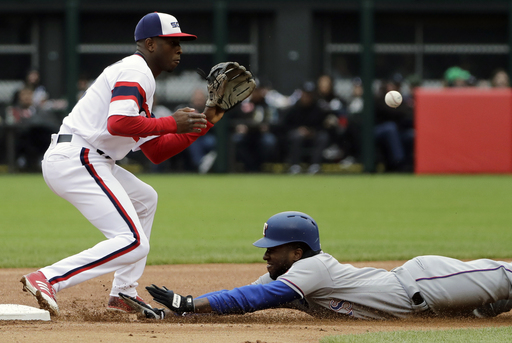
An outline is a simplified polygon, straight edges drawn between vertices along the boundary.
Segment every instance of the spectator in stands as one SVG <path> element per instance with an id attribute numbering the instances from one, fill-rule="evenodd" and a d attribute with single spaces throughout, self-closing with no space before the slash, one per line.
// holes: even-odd
<path id="1" fill-rule="evenodd" d="M 346 105 L 345 117 L 346 123 L 344 123 L 345 129 L 342 136 L 338 137 L 337 142 L 343 152 L 343 156 L 340 165 L 345 168 L 348 167 L 361 160 L 361 119 L 361 113 L 363 110 L 363 83 L 360 77 L 356 77 L 352 79 L 352 92 L 344 101 Z"/>
<path id="2" fill-rule="evenodd" d="M 80 75 L 78 80 L 77 83 L 77 95 L 76 99 L 77 101 L 81 99 L 84 93 L 85 93 L 89 86 L 89 79 L 87 75 L 87 74 L 84 73 Z"/>
<path id="3" fill-rule="evenodd" d="M 403 100 L 402 105 L 405 111 L 405 115 L 400 124 L 401 137 L 405 152 L 405 158 L 403 171 L 413 171 L 414 169 L 415 136 L 414 111 L 416 102 L 415 97 L 416 89 L 421 86 L 422 80 L 420 76 L 416 74 L 412 74 L 406 77 L 409 88 L 409 92 L 402 92 Z"/>
<path id="4" fill-rule="evenodd" d="M 500 68 L 495 70 L 492 74 L 491 81 L 491 86 L 495 88 L 506 88 L 510 87 L 510 81 L 508 73 L 504 70 L 504 69 Z"/>
<path id="5" fill-rule="evenodd" d="M 466 87 L 475 85 L 476 79 L 472 76 L 470 72 L 461 68 L 457 66 L 455 66 L 447 69 L 444 74 L 444 81 L 446 87 Z"/>
<path id="6" fill-rule="evenodd" d="M 41 84 L 41 80 L 39 71 L 35 69 L 32 69 L 27 72 L 24 83 L 23 89 L 31 89 L 33 94 L 32 106 L 38 107 L 42 107 L 45 102 L 49 99 L 49 95 L 45 87 Z M 19 90 L 14 94 L 12 104 L 15 106 L 19 98 L 18 93 L 22 90 Z"/>
<path id="7" fill-rule="evenodd" d="M 361 135 L 360 137 L 361 129 L 361 114 L 363 110 L 363 86 L 361 78 L 356 77 L 352 79 L 352 91 L 350 96 L 347 100 L 347 129 L 343 138 L 343 144 L 342 146 L 345 154 L 343 158 L 340 162 L 342 166 L 347 167 L 361 160 Z"/>
<path id="8" fill-rule="evenodd" d="M 34 103 L 33 98 L 34 91 L 30 88 L 23 88 L 16 92 L 16 98 L 14 102 L 12 107 L 8 108 L 6 116 L 7 121 L 11 124 L 17 124 L 19 125 L 27 123 L 34 114 L 36 110 Z"/>
<path id="9" fill-rule="evenodd" d="M 40 163 L 47 147 L 50 143 L 51 134 L 58 131 L 59 127 L 59 121 L 55 113 L 34 105 L 34 90 L 31 88 L 24 88 L 17 92 L 17 96 L 16 103 L 12 106 L 8 107 L 6 111 L 6 121 L 15 126 L 17 131 L 15 153 L 19 169 L 26 171 L 40 171 Z"/>
<path id="10" fill-rule="evenodd" d="M 272 131 L 274 127 L 278 122 L 278 118 L 279 114 L 278 109 L 267 101 L 267 94 L 272 88 L 269 82 L 263 79 L 256 78 L 256 88 L 248 99 L 247 99 L 239 106 L 234 109 L 231 115 L 234 132 L 232 136 L 232 140 L 235 148 L 235 159 L 243 164 L 244 170 L 252 172 L 260 171 L 263 163 L 268 162 L 276 162 L 278 155 L 278 144 L 276 136 Z"/>
<path id="11" fill-rule="evenodd" d="M 331 76 L 326 74 L 318 76 L 317 82 L 317 86 L 319 105 L 323 108 L 328 112 L 336 114 L 340 114 L 345 112 L 345 108 L 346 106 L 340 97 L 335 94 L 334 86 L 334 82 Z"/>
<path id="12" fill-rule="evenodd" d="M 384 99 L 387 92 L 394 90 L 400 92 L 401 84 L 403 79 L 400 74 L 395 74 L 392 79 L 383 82 L 375 97 L 375 126 L 374 130 L 376 143 L 379 151 L 383 154 L 386 171 L 412 171 L 412 165 L 406 165 L 413 159 L 406 154 L 413 152 L 411 146 L 414 140 L 413 121 L 413 111 L 408 102 L 404 102 L 397 108 L 392 108 L 386 105 Z"/>
<path id="13" fill-rule="evenodd" d="M 267 90 L 265 96 L 265 100 L 267 104 L 279 110 L 287 109 L 288 108 L 296 103 L 300 97 L 301 93 L 302 93 L 300 89 L 296 89 L 291 95 L 287 96 L 280 93 L 276 90 L 272 88 L 270 81 L 269 81 L 262 77 L 263 82 L 268 84 Z"/>
<path id="14" fill-rule="evenodd" d="M 31 89 L 33 93 L 32 105 L 38 109 L 55 113 L 66 109 L 68 105 L 67 99 L 50 99 L 50 96 L 46 89 L 44 85 L 41 84 L 41 79 L 39 71 L 36 69 L 32 69 L 27 72 L 24 83 L 22 89 Z M 18 93 L 21 91 L 19 90 L 14 93 L 11 105 L 15 106 L 18 100 Z"/>
<path id="15" fill-rule="evenodd" d="M 282 123 L 282 127 L 286 130 L 287 140 L 289 144 L 288 149 L 288 160 L 291 165 L 289 172 L 296 175 L 302 171 L 301 164 L 304 160 L 306 148 L 309 147 L 312 149 L 310 155 L 310 165 L 307 172 L 314 175 L 320 171 L 320 167 L 323 157 L 322 152 L 329 146 L 330 140 L 329 133 L 326 127 L 325 121 L 328 113 L 322 109 L 319 103 L 315 83 L 313 82 L 305 82 L 301 89 L 302 93 L 297 103 L 290 107 L 284 116 Z"/>
<path id="16" fill-rule="evenodd" d="M 319 104 L 323 111 L 327 112 L 327 115 L 325 123 L 330 135 L 331 145 L 323 151 L 323 158 L 329 161 L 340 161 L 345 154 L 344 150 L 345 136 L 348 124 L 347 109 L 346 103 L 340 97 L 335 94 L 333 78 L 330 75 L 325 74 L 318 76 L 317 83 L 317 88 Z"/>

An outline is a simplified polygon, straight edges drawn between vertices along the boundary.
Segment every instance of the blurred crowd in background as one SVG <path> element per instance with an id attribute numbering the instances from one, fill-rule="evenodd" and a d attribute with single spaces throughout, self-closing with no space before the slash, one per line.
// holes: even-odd
<path id="1" fill-rule="evenodd" d="M 292 174 L 306 173 L 313 174 L 321 173 L 323 164 L 337 164 L 340 168 L 348 169 L 361 162 L 361 133 L 363 102 L 363 86 L 360 78 L 352 78 L 350 92 L 336 92 L 335 81 L 331 75 L 322 75 L 301 85 L 291 94 L 282 94 L 275 90 L 267 77 L 255 75 L 257 88 L 251 96 L 235 108 L 227 113 L 224 120 L 228 122 L 230 172 L 260 172 L 269 170 L 268 165 L 281 165 L 282 171 Z M 18 171 L 35 172 L 40 171 L 40 161 L 50 141 L 51 134 L 58 132 L 61 120 L 67 113 L 67 101 L 50 99 L 37 70 L 29 70 L 23 86 L 12 95 L 12 101 L 0 118 L 0 164 L 6 164 L 9 133 L 14 145 L 14 160 Z M 375 99 L 374 132 L 377 161 L 386 172 L 412 172 L 414 167 L 414 88 L 421 86 L 422 81 L 417 76 L 394 73 L 387 79 L 377 80 L 373 86 Z M 145 172 L 183 172 L 206 173 L 212 171 L 217 155 L 217 136 L 214 128 L 183 152 L 159 165 L 153 165 L 139 153 L 130 153 L 124 163 L 139 163 Z M 443 81 L 443 87 L 478 87 L 485 88 L 510 86 L 509 76 L 505 69 L 497 69 L 486 80 L 478 80 L 467 70 L 454 66 L 446 70 Z M 160 103 L 156 98 L 153 111 L 156 117 L 169 116 L 177 109 L 188 106 L 203 112 L 206 96 L 206 86 L 196 89 L 191 93 L 189 102 L 172 106 Z M 384 101 L 384 95 L 391 90 L 399 91 L 403 96 L 403 103 L 396 109 L 388 107 Z M 77 99 L 78 100 L 91 82 L 84 76 L 79 79 Z"/>

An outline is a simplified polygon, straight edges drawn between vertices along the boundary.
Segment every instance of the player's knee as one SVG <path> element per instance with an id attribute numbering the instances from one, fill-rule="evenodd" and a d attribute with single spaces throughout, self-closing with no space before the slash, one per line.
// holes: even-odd
<path id="1" fill-rule="evenodd" d="M 123 250 L 129 249 L 131 251 L 126 256 L 126 258 L 130 259 L 129 263 L 135 262 L 145 257 L 149 254 L 150 247 L 148 238 L 144 235 L 136 235 L 138 236 L 130 235 L 123 235 L 115 238 L 118 240 L 120 239 L 127 244 Z"/>
<path id="2" fill-rule="evenodd" d="M 150 192 L 148 192 L 148 196 L 149 200 L 150 208 L 155 209 L 156 209 L 158 201 L 158 194 L 151 186 L 150 188 Z"/>
<path id="3" fill-rule="evenodd" d="M 141 255 L 141 259 L 142 258 L 146 257 L 149 253 L 150 249 L 150 245 L 148 240 L 141 240 L 140 244 L 138 248 L 139 254 Z"/>
<path id="4" fill-rule="evenodd" d="M 145 238 L 137 240 L 138 245 L 135 250 L 134 248 L 133 254 L 134 253 L 132 257 L 133 257 L 134 261 L 137 261 L 141 259 L 146 257 L 149 253 L 150 249 L 149 241 Z"/>
<path id="5" fill-rule="evenodd" d="M 141 251 L 141 253 L 145 253 L 147 255 L 149 252 L 150 246 L 149 239 L 148 237 L 144 235 L 140 235 L 139 240 L 138 238 L 139 244 L 138 250 L 139 248 Z"/>
<path id="6" fill-rule="evenodd" d="M 146 184 L 146 186 L 144 190 L 144 197 L 143 202 L 146 208 L 150 211 L 155 211 L 157 206 L 158 198 L 158 194 L 154 189 L 154 188 L 149 185 Z"/>

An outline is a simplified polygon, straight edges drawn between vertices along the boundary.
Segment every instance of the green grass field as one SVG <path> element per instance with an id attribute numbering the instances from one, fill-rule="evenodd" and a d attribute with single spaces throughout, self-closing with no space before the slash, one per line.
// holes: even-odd
<path id="1" fill-rule="evenodd" d="M 251 243 L 261 237 L 263 224 L 268 217 L 280 211 L 295 210 L 306 212 L 316 219 L 320 228 L 322 248 L 342 261 L 383 260 L 407 259 L 421 254 L 439 254 L 466 259 L 483 257 L 512 259 L 512 210 L 512 176 L 428 176 L 400 175 L 320 175 L 314 176 L 260 175 L 139 175 L 142 179 L 154 187 L 159 194 L 159 206 L 153 228 L 148 264 L 227 262 L 233 263 L 260 262 L 264 250 L 253 247 Z M 51 192 L 40 175 L 2 175 L 0 179 L 0 268 L 31 267 L 36 268 L 44 266 L 87 248 L 102 240 L 102 235 L 84 219 L 75 208 Z M 418 331 L 372 333 L 322 338 L 322 343 L 347 342 L 453 342 L 509 341 L 511 328 L 491 328 L 478 330 Z"/>
<path id="2" fill-rule="evenodd" d="M 424 254 L 440 254 L 464 259 L 484 257 L 512 259 L 512 210 L 512 176 L 425 176 L 403 175 L 322 175 L 310 176 L 266 175 L 184 175 L 174 174 L 160 175 L 146 174 L 139 177 L 154 187 L 159 194 L 159 206 L 153 228 L 148 264 L 204 263 L 215 262 L 244 263 L 261 261 L 263 250 L 253 247 L 251 243 L 261 237 L 263 224 L 267 218 L 278 212 L 290 210 L 304 211 L 314 217 L 319 225 L 323 250 L 343 261 L 386 260 L 405 259 Z M 51 192 L 40 175 L 0 175 L 0 267 L 41 267 L 90 247 L 103 239 L 101 233 L 89 224 L 74 207 Z"/>
<path id="3" fill-rule="evenodd" d="M 458 343 L 502 342 L 510 342 L 512 331 L 512 327 L 503 327 L 501 328 L 465 329 L 434 331 L 409 331 L 387 332 L 370 333 L 357 335 L 349 335 L 331 336 L 321 339 L 320 343 L 389 343 L 427 342 L 432 343 L 445 343 L 449 342 Z"/>

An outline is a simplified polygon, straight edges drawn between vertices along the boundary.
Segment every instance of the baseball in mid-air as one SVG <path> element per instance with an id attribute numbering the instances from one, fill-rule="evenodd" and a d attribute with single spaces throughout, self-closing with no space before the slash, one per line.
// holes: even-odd
<path id="1" fill-rule="evenodd" d="M 402 102 L 402 95 L 397 91 L 389 91 L 385 96 L 385 103 L 389 106 L 393 108 L 397 108 Z"/>

